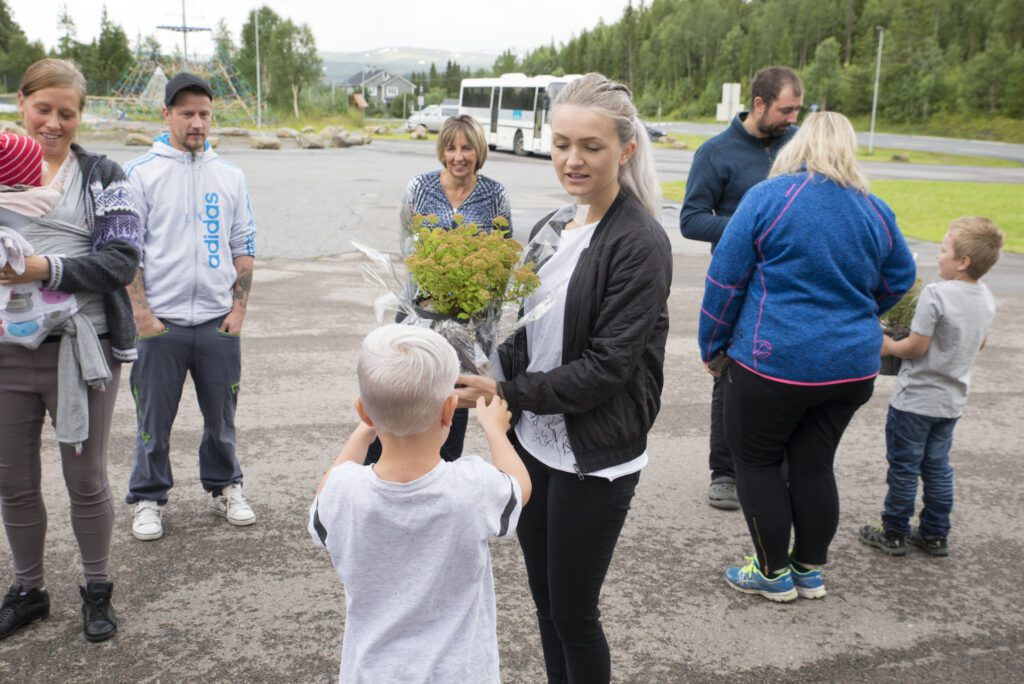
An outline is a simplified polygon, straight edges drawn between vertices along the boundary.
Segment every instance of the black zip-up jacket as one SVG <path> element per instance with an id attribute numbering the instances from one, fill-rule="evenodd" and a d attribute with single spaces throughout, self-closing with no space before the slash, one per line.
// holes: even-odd
<path id="1" fill-rule="evenodd" d="M 672 279 L 671 244 L 662 226 L 632 197 L 621 192 L 596 228 L 589 247 L 583 251 L 567 287 L 561 366 L 546 372 L 526 372 L 529 361 L 525 326 L 499 348 L 499 355 L 506 381 L 499 384 L 499 392 L 508 402 L 515 423 L 523 409 L 538 414 L 565 414 L 568 438 L 580 472 L 585 474 L 627 462 L 646 451 L 647 436 L 659 411 L 666 341 L 669 325 L 667 301 Z M 553 213 L 540 221 L 531 232 L 531 239 L 551 220 Z M 551 227 L 560 232 L 563 224 L 554 221 Z"/>

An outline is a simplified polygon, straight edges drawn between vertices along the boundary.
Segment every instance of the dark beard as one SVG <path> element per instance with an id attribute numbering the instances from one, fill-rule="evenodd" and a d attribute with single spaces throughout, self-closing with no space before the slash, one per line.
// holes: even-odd
<path id="1" fill-rule="evenodd" d="M 789 130 L 789 123 L 779 124 L 772 126 L 766 126 L 762 118 L 757 121 L 757 127 L 760 132 L 767 137 L 775 138 L 783 136 Z"/>

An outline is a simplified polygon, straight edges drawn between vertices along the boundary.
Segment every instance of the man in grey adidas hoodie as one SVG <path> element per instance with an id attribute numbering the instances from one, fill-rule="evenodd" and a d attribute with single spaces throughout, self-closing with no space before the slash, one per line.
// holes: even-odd
<path id="1" fill-rule="evenodd" d="M 235 412 L 240 380 L 240 340 L 254 267 L 255 227 L 243 174 L 238 167 L 221 159 L 207 144 L 214 96 L 208 83 L 189 73 L 180 73 L 167 83 L 163 113 L 169 131 L 156 139 L 149 153 L 129 163 L 125 169 L 138 202 L 144 251 L 135 280 L 129 287 L 138 334 L 138 357 L 130 375 L 138 422 L 135 458 L 126 501 L 135 506 L 132 534 L 140 540 L 156 540 L 163 535 L 161 512 L 173 483 L 169 454 L 170 435 L 187 371 L 191 375 L 205 424 L 199 454 L 201 485 L 213 496 L 208 506 L 236 527 L 254 524 L 256 516 L 242 494 L 242 473 L 236 453 Z"/>

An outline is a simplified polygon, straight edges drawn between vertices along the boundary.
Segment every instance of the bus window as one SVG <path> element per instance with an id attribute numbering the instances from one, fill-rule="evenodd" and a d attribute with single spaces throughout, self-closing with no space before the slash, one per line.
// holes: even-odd
<path id="1" fill-rule="evenodd" d="M 501 89 L 501 101 L 500 108 L 503 110 L 516 110 L 533 112 L 536 89 L 527 87 L 507 87 Z"/>
<path id="2" fill-rule="evenodd" d="M 550 108 L 566 85 L 565 83 L 550 83 L 547 88 L 547 95 L 545 103 L 545 109 L 550 109 Z"/>
<path id="3" fill-rule="evenodd" d="M 486 109 L 491 107 L 492 87 L 468 87 L 463 89 L 462 102 L 462 106 L 468 108 L 481 108 Z"/>

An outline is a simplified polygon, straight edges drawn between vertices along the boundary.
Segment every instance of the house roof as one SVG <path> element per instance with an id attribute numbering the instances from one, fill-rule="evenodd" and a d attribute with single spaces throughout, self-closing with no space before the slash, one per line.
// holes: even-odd
<path id="1" fill-rule="evenodd" d="M 396 81 L 401 81 L 411 87 L 415 87 L 415 85 L 409 80 L 401 76 L 393 73 L 390 77 L 383 82 L 385 85 L 392 83 Z"/>
<path id="2" fill-rule="evenodd" d="M 345 81 L 345 85 L 351 85 L 356 86 L 361 85 L 380 76 L 387 78 L 388 72 L 383 69 L 374 69 L 369 71 L 360 71 L 352 75 Z"/>

